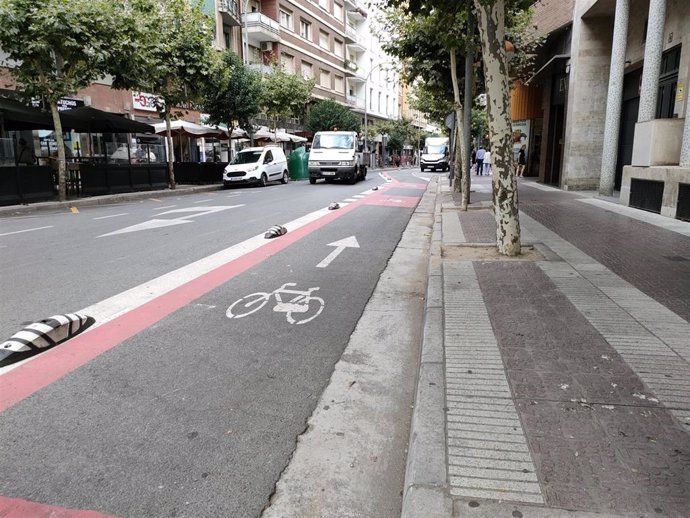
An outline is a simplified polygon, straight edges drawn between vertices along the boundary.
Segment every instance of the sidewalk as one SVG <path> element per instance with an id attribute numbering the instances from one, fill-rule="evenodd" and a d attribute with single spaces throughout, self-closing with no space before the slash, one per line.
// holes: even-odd
<path id="1" fill-rule="evenodd" d="M 402 515 L 406 517 L 690 516 L 690 234 L 690 224 L 637 211 L 579 193 L 559 191 L 527 179 L 519 184 L 523 256 L 508 259 L 495 253 L 495 228 L 490 206 L 490 178 L 473 177 L 472 208 L 466 212 L 459 211 L 459 198 L 450 192 L 443 178 L 429 189 L 437 189 L 421 360 L 407 465 Z"/>

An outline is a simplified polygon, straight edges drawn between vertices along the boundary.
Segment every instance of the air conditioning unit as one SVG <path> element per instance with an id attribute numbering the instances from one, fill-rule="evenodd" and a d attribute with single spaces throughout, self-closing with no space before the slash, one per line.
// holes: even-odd
<path id="1" fill-rule="evenodd" d="M 273 50 L 273 46 L 272 42 L 268 41 L 266 41 L 260 43 L 260 48 L 262 52 L 272 52 Z"/>

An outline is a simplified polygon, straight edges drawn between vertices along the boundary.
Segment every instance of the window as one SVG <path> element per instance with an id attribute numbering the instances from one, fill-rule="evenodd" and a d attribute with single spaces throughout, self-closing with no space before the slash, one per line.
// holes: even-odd
<path id="1" fill-rule="evenodd" d="M 327 11 L 329 11 L 329 0 L 319 0 L 319 6 L 323 9 Z"/>
<path id="2" fill-rule="evenodd" d="M 343 42 L 336 39 L 334 41 L 334 52 L 337 56 L 342 57 L 344 56 L 344 47 Z"/>
<path id="3" fill-rule="evenodd" d="M 312 64 L 302 61 L 301 64 L 301 69 L 302 77 L 309 79 L 313 78 L 313 69 Z"/>
<path id="4" fill-rule="evenodd" d="M 293 74 L 294 72 L 294 57 L 288 54 L 281 54 L 281 64 L 286 72 Z"/>
<path id="5" fill-rule="evenodd" d="M 300 36 L 303 38 L 311 41 L 311 23 L 308 22 L 304 20 L 300 20 Z"/>
<path id="6" fill-rule="evenodd" d="M 330 50 L 330 41 L 329 34 L 326 32 L 320 29 L 319 34 L 319 46 L 327 50 Z"/>
<path id="7" fill-rule="evenodd" d="M 382 112 L 381 108 L 381 104 L 382 96 L 381 92 L 378 92 L 378 106 L 377 110 L 379 114 L 380 113 Z"/>
<path id="8" fill-rule="evenodd" d="M 335 76 L 335 90 L 339 93 L 344 93 L 345 89 L 344 88 L 344 78 L 341 76 Z"/>
<path id="9" fill-rule="evenodd" d="M 333 13 L 335 18 L 342 22 L 344 17 L 343 16 L 344 11 L 343 10 L 343 6 L 335 2 L 334 5 L 334 11 Z"/>
<path id="10" fill-rule="evenodd" d="M 280 25 L 285 28 L 292 31 L 293 29 L 293 22 L 292 13 L 284 9 L 280 9 L 279 15 L 280 21 Z"/>
<path id="11" fill-rule="evenodd" d="M 273 161 L 273 156 L 271 150 L 267 151 L 264 159 L 264 163 L 269 163 Z"/>
<path id="12" fill-rule="evenodd" d="M 370 110 L 373 109 L 373 88 L 370 88 L 369 91 L 369 108 Z"/>
<path id="13" fill-rule="evenodd" d="M 330 72 L 325 70 L 321 70 L 320 75 L 320 86 L 324 87 L 325 88 L 331 89 L 331 77 Z"/>

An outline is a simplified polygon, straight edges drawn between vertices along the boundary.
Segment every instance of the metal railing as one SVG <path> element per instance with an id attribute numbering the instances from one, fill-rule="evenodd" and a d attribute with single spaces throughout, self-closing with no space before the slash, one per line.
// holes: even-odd
<path id="1" fill-rule="evenodd" d="M 246 23 L 247 29 L 256 28 L 272 33 L 279 37 L 281 31 L 279 22 L 259 12 L 254 12 L 250 13 L 242 14 L 243 23 Z"/>

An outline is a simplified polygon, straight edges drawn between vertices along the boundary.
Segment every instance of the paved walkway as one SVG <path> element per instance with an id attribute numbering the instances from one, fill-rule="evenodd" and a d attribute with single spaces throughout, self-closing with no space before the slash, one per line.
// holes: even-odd
<path id="1" fill-rule="evenodd" d="M 653 516 L 690 517 L 690 239 L 690 225 L 626 208 L 585 195 L 555 190 L 528 179 L 519 182 L 523 255 L 513 260 L 495 254 L 495 228 L 490 206 L 490 178 L 473 177 L 473 207 L 467 212 L 458 211 L 458 197 L 449 192 L 444 178 L 429 187 L 437 190 L 422 357 L 406 478 L 403 517 Z"/>

